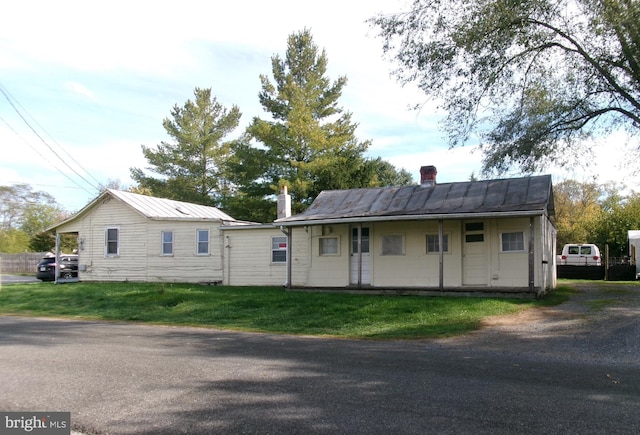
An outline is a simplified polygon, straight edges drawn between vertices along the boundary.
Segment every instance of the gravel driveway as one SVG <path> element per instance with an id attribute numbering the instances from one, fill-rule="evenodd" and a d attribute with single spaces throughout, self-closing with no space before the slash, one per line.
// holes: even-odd
<path id="1" fill-rule="evenodd" d="M 532 309 L 513 315 L 493 317 L 487 320 L 485 327 L 471 334 L 441 341 L 450 344 L 466 345 L 476 349 L 497 352 L 536 355 L 547 359 L 618 364 L 638 364 L 640 360 L 640 285 L 617 284 L 610 282 L 596 281 L 592 282 L 577 282 L 570 284 L 579 290 L 570 300 L 556 307 Z"/>

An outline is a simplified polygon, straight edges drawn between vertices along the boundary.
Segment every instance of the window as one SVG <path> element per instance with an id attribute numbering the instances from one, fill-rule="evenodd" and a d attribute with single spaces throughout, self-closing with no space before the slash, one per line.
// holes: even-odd
<path id="1" fill-rule="evenodd" d="M 427 253 L 439 253 L 439 234 L 429 234 L 425 237 L 427 237 Z M 448 245 L 448 235 L 443 233 L 443 252 L 449 252 Z"/>
<path id="2" fill-rule="evenodd" d="M 320 249 L 320 256 L 329 255 L 339 255 L 339 248 L 338 237 L 323 237 L 319 239 Z"/>
<path id="3" fill-rule="evenodd" d="M 369 253 L 370 251 L 369 242 L 370 238 L 369 233 L 369 227 L 361 227 L 361 239 L 360 243 L 362 251 L 362 253 Z M 357 254 L 358 252 L 358 228 L 354 227 L 352 230 L 352 253 Z"/>
<path id="4" fill-rule="evenodd" d="M 119 256 L 119 228 L 117 227 L 106 228 L 105 235 L 105 252 L 106 256 Z"/>
<path id="5" fill-rule="evenodd" d="M 287 236 L 275 236 L 271 238 L 271 263 L 286 263 L 287 259 Z"/>
<path id="6" fill-rule="evenodd" d="M 501 233 L 501 248 L 503 252 L 524 251 L 524 232 L 514 232 L 510 233 Z"/>
<path id="7" fill-rule="evenodd" d="M 382 255 L 404 255 L 404 235 L 384 235 L 382 238 Z"/>
<path id="8" fill-rule="evenodd" d="M 171 231 L 162 231 L 161 233 L 162 251 L 162 255 L 166 255 L 169 256 L 173 255 L 173 232 Z"/>
<path id="9" fill-rule="evenodd" d="M 209 230 L 197 230 L 197 255 L 209 255 Z"/>

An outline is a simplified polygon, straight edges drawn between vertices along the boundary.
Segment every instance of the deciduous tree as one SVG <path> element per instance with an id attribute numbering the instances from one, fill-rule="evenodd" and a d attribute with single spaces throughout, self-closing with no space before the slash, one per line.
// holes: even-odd
<path id="1" fill-rule="evenodd" d="M 473 132 L 480 134 L 485 155 L 484 172 L 494 171 L 503 172 L 515 165 L 526 172 L 540 169 L 550 162 L 563 163 L 585 157 L 585 146 L 575 146 L 589 136 L 606 133 L 615 128 L 623 127 L 636 136 L 640 126 L 640 1 L 629 0 L 414 0 L 410 11 L 371 19 L 384 41 L 384 51 L 394 54 L 399 66 L 397 74 L 402 83 L 416 82 L 426 94 L 441 101 L 448 114 L 444 124 L 452 146 L 464 144 Z"/>

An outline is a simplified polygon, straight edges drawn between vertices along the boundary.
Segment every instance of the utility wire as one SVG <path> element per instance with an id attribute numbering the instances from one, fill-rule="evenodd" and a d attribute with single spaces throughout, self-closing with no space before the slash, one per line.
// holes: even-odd
<path id="1" fill-rule="evenodd" d="M 60 156 L 38 133 L 31 125 L 18 109 L 11 99 L 7 92 L 5 90 L 4 86 L 0 83 L 0 91 L 6 99 L 23 121 L 29 128 L 42 142 L 58 159 L 74 173 L 84 181 L 90 186 L 96 190 L 99 190 L 99 188 L 89 181 L 77 171 L 73 168 L 63 159 Z M 89 191 L 85 189 L 89 193 L 93 193 Z"/>
<path id="2" fill-rule="evenodd" d="M 11 98 L 14 101 L 39 129 L 43 131 L 55 145 L 67 155 L 71 161 L 72 161 L 87 175 L 94 180 L 96 184 L 100 185 L 100 181 L 98 180 L 88 171 L 74 158 L 72 154 L 67 151 L 63 146 L 59 144 L 29 112 L 0 82 L 0 88 L 4 88 L 4 90 Z"/>
<path id="3" fill-rule="evenodd" d="M 80 184 L 59 168 L 52 162 L 43 155 L 33 146 L 20 135 L 7 121 L 0 117 L 4 124 L 25 143 L 31 148 L 45 161 L 49 163 L 59 172 L 70 181 L 83 190 L 93 195 L 93 193 Z"/>

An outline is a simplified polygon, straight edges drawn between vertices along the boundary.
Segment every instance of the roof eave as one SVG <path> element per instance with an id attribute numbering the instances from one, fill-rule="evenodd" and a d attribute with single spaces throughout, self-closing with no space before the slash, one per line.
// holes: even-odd
<path id="1" fill-rule="evenodd" d="M 518 217 L 527 217 L 545 215 L 545 210 L 529 210 L 525 211 L 494 212 L 478 213 L 458 213 L 436 214 L 414 215 L 384 216 L 337 217 L 333 218 L 312 219 L 281 221 L 276 220 L 273 225 L 282 226 L 304 226 L 329 224 L 350 223 L 379 222 L 427 220 L 443 220 L 466 219 L 501 218 Z"/>

